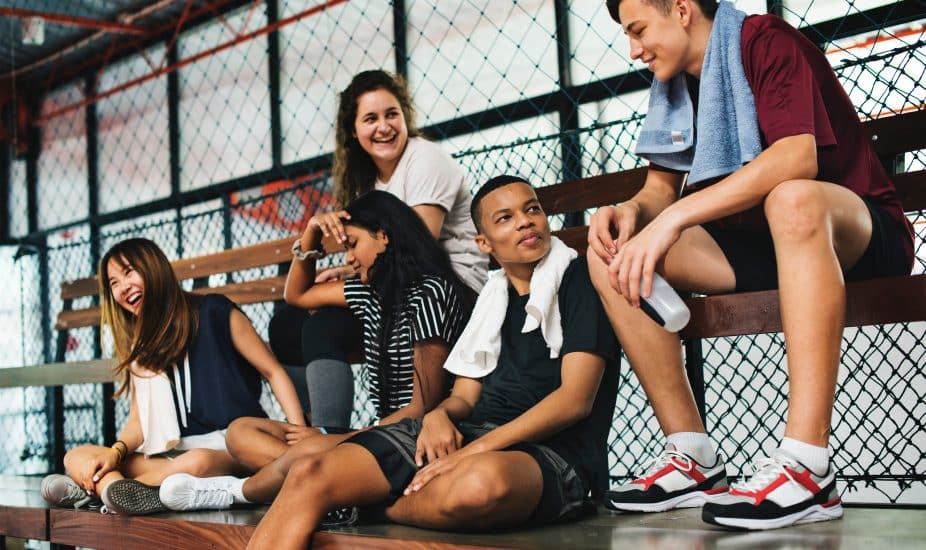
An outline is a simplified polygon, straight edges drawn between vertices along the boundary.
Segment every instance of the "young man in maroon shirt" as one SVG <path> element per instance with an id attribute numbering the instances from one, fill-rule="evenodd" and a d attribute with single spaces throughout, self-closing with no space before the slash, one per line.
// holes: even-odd
<path id="1" fill-rule="evenodd" d="M 609 492 L 609 505 L 618 510 L 655 511 L 702 505 L 704 521 L 731 527 L 765 529 L 842 517 L 842 510 L 827 449 L 845 313 L 845 281 L 909 273 L 913 262 L 913 236 L 892 184 L 866 139 L 856 111 L 819 48 L 778 17 L 764 15 L 747 17 L 739 30 L 742 68 L 754 100 L 761 150 L 755 158 L 727 175 L 702 182 L 680 199 L 686 173 L 650 164 L 644 188 L 629 201 L 600 209 L 591 219 L 589 231 L 589 270 L 612 324 L 667 436 L 666 450 L 654 459 L 642 477 Z M 639 309 L 641 296 L 648 296 L 657 270 L 677 289 L 711 293 L 779 288 L 791 395 L 782 446 L 756 463 L 756 473 L 745 483 L 728 488 L 724 465 L 708 439 L 683 370 L 678 337 L 648 319 Z M 606 0 L 609 12 L 630 38 L 631 57 L 646 63 L 660 83 L 684 75 L 697 119 L 698 91 L 714 83 L 700 81 L 718 6 L 716 0 Z M 702 116 L 710 116 L 722 106 L 703 104 Z"/>

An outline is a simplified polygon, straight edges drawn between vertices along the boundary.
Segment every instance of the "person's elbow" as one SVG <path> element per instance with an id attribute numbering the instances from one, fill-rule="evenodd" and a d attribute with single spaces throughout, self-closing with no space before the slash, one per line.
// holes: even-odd
<path id="1" fill-rule="evenodd" d="M 569 424 L 573 424 L 583 420 L 591 414 L 595 400 L 595 394 L 588 396 L 577 396 L 577 398 L 570 400 L 570 404 L 563 413 Z"/>

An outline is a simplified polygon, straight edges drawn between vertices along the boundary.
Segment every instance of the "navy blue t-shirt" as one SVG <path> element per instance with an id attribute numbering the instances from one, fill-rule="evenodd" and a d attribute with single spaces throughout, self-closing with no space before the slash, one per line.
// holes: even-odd
<path id="1" fill-rule="evenodd" d="M 236 418 L 247 416 L 264 418 L 268 416 L 259 403 L 262 387 L 260 373 L 237 352 L 231 339 L 230 318 L 232 309 L 237 307 L 230 299 L 220 294 L 209 294 L 204 296 L 192 295 L 191 300 L 199 305 L 198 327 L 189 347 L 190 376 L 192 380 L 190 410 L 187 414 L 187 427 L 180 426 L 182 437 L 202 434 L 226 428 Z M 182 383 L 181 396 L 185 390 L 187 383 L 182 364 L 178 365 Z M 168 371 L 168 377 L 174 385 L 173 373 Z M 182 417 L 178 410 L 178 423 Z"/>

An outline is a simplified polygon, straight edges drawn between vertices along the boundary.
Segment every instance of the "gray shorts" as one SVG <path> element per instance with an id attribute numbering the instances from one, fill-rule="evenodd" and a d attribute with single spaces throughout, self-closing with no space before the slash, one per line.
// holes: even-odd
<path id="1" fill-rule="evenodd" d="M 586 497 L 588 489 L 572 466 L 553 450 L 541 444 L 531 443 L 519 443 L 503 450 L 525 452 L 535 460 L 541 469 L 543 480 L 543 488 L 540 501 L 528 521 L 534 523 L 571 520 L 582 516 L 593 507 Z M 421 419 L 406 419 L 398 423 L 376 427 L 359 433 L 343 442 L 361 445 L 374 456 L 390 485 L 390 496 L 387 505 L 395 503 L 418 470 L 414 460 L 417 438 L 421 430 Z M 461 422 L 457 424 L 466 444 L 486 434 L 497 426 L 488 423 L 476 424 Z"/>

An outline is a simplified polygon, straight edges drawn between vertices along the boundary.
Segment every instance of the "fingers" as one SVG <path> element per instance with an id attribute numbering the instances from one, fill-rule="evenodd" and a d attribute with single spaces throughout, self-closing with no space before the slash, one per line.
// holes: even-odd
<path id="1" fill-rule="evenodd" d="M 435 461 L 427 466 L 418 471 L 418 472 L 403 492 L 403 494 L 407 496 L 414 492 L 420 491 L 427 483 L 440 474 L 443 469 L 440 462 Z"/>
<path id="2" fill-rule="evenodd" d="M 614 225 L 614 211 L 612 207 L 603 207 L 596 212 L 592 217 L 589 224 L 588 237 L 588 243 L 592 250 L 603 262 L 607 263 L 611 262 L 616 251 L 614 247 L 611 230 Z"/>
<path id="3" fill-rule="evenodd" d="M 426 452 L 423 447 L 420 446 L 416 448 L 415 459 L 415 463 L 418 468 L 421 468 L 423 465 L 423 458 Z"/>
<path id="4" fill-rule="evenodd" d="M 343 222 L 350 219 L 350 215 L 345 211 L 333 212 L 315 215 L 310 219 L 309 226 L 314 225 L 318 227 L 325 237 L 334 236 L 337 242 L 342 243 L 346 241 L 347 237 Z"/>

